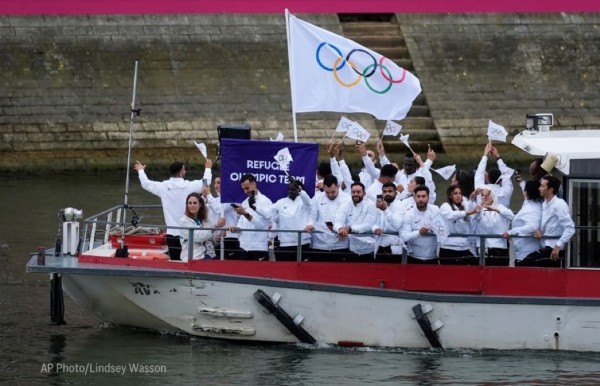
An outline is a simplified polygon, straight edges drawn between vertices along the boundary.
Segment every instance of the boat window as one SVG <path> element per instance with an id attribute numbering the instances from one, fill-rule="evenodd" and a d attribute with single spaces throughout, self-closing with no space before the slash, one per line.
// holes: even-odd
<path id="1" fill-rule="evenodd" d="M 600 218 L 600 180 L 578 179 L 569 180 L 569 204 L 575 225 L 576 229 L 576 233 L 571 242 L 570 265 L 573 267 L 600 267 L 600 245 L 599 240 L 600 230 L 599 226 Z"/>

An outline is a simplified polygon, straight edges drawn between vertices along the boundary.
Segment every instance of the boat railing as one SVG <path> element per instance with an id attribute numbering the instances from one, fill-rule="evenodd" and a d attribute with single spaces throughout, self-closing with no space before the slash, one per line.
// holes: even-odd
<path id="1" fill-rule="evenodd" d="M 166 229 L 161 205 L 118 205 L 103 211 L 84 220 L 81 232 L 81 251 L 88 251 L 99 245 L 108 243 L 111 235 L 119 234 L 128 235 L 145 232 L 151 234 Z M 480 245 L 478 255 L 480 265 L 485 265 L 486 246 L 486 240 L 504 238 L 498 234 L 470 234 L 459 233 L 447 235 L 448 238 L 469 238 L 473 240 L 478 239 Z M 302 235 L 308 233 L 303 229 L 296 230 L 270 229 L 246 229 L 240 228 L 238 232 L 296 233 L 297 237 L 296 261 L 301 262 L 303 254 L 302 247 Z M 215 233 L 226 232 L 226 228 L 195 228 L 176 226 L 170 226 L 169 229 L 181 231 L 188 230 L 188 242 L 191 247 L 194 243 L 194 230 L 209 230 Z M 224 237 L 216 237 L 219 243 L 220 259 L 224 259 L 225 247 L 223 243 Z M 402 248 L 402 262 L 406 264 L 408 253 L 406 248 Z M 377 235 L 371 232 L 352 234 L 367 237 L 376 237 Z M 188 259 L 191 260 L 193 255 L 193 247 L 188 249 Z M 383 232 L 384 235 L 393 236 L 398 236 L 398 232 Z M 511 238 L 532 238 L 532 236 L 511 236 Z M 543 239 L 555 239 L 560 238 L 555 236 L 544 236 Z M 424 237 L 435 237 L 435 234 L 429 234 Z M 126 218 L 131 211 L 131 219 Z M 321 231 L 314 230 L 313 233 L 321 233 Z"/>
<path id="2" fill-rule="evenodd" d="M 105 210 L 83 220 L 83 225 L 81 231 L 79 251 L 88 251 L 94 248 L 99 244 L 104 244 L 108 242 L 111 235 L 126 234 L 131 234 L 134 229 L 138 231 L 144 229 L 153 232 L 164 228 L 162 209 L 162 205 L 118 205 Z"/>

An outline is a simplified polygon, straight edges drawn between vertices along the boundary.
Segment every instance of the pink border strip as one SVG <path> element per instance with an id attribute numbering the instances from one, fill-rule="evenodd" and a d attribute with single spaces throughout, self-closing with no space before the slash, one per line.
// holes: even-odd
<path id="1" fill-rule="evenodd" d="M 167 0 L 25 0 L 21 1 L 11 0 L 0 0 L 0 15 L 83 15 L 106 14 L 193 14 L 216 13 L 283 13 L 286 7 L 293 13 L 519 13 L 600 12 L 600 0 L 443 0 Z"/>

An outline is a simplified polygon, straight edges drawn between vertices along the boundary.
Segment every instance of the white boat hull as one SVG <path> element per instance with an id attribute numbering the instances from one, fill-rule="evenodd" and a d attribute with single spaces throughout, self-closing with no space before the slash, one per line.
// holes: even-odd
<path id="1" fill-rule="evenodd" d="M 85 275 L 63 275 L 62 282 L 64 292 L 79 305 L 100 321 L 107 322 L 117 325 L 135 327 L 160 331 L 176 331 L 173 327 L 137 305 L 136 303 L 131 301 L 118 290 L 122 285 L 123 277 L 105 277 Z"/>
<path id="2" fill-rule="evenodd" d="M 437 333 L 444 348 L 541 349 L 557 349 L 583 351 L 600 351 L 600 308 L 594 306 L 545 304 L 522 304 L 510 298 L 477 302 L 477 296 L 437 295 L 384 290 L 335 287 L 319 288 L 300 288 L 308 285 L 270 285 L 259 279 L 257 284 L 230 281 L 151 277 L 107 277 L 93 276 L 85 278 L 86 284 L 105 289 L 127 300 L 123 304 L 134 304 L 136 310 L 144 310 L 175 330 L 197 336 L 226 339 L 275 342 L 298 342 L 297 338 L 255 299 L 254 294 L 259 288 L 270 295 L 281 294 L 278 305 L 295 318 L 300 313 L 305 319 L 300 325 L 319 342 L 330 344 L 357 344 L 371 346 L 425 348 L 432 347 L 415 319 L 413 307 L 419 303 L 425 308 L 433 307 L 427 316 L 434 326 L 442 324 Z M 125 316 L 121 314 L 108 316 L 112 322 Z M 444 301 L 436 301 L 436 296 Z"/>

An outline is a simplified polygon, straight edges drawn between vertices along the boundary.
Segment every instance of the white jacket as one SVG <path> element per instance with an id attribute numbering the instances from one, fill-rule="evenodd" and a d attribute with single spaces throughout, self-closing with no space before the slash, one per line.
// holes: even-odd
<path id="1" fill-rule="evenodd" d="M 270 222 L 270 218 L 264 216 L 257 212 L 259 211 L 263 211 L 272 205 L 272 201 L 267 197 L 258 191 L 255 196 L 256 198 L 256 205 L 257 211 L 251 209 L 248 202 L 249 198 L 243 201 L 242 206 L 251 216 L 252 220 L 250 221 L 244 216 L 239 216 L 237 227 L 243 229 L 262 229 L 267 230 Z M 262 232 L 242 231 L 239 236 L 240 247 L 246 251 L 268 251 L 268 246 L 269 232 Z"/>
<path id="2" fill-rule="evenodd" d="M 512 228 L 507 232 L 511 235 L 526 236 L 532 236 L 534 231 L 540 229 L 542 214 L 542 206 L 541 202 L 537 202 L 530 200 L 525 200 L 520 210 L 515 216 L 512 221 Z M 541 244 L 539 240 L 532 237 L 533 238 L 513 238 L 512 241 L 514 246 L 515 258 L 520 261 L 526 257 L 531 253 L 541 249 Z"/>
<path id="3" fill-rule="evenodd" d="M 454 210 L 447 201 L 440 206 L 440 216 L 444 219 L 447 228 L 448 234 L 454 234 L 458 233 L 465 234 L 469 234 L 471 230 L 471 226 L 470 217 L 466 215 L 466 211 Z M 469 237 L 448 237 L 445 242 L 441 246 L 442 248 L 460 251 L 466 250 L 470 248 Z M 468 205 L 467 201 L 463 196 L 463 208 Z"/>
<path id="4" fill-rule="evenodd" d="M 195 260 L 205 259 L 206 247 L 205 242 L 212 239 L 212 231 L 199 229 L 204 227 L 210 228 L 213 226 L 207 223 L 198 225 L 195 220 L 184 215 L 180 219 L 179 226 L 183 227 L 194 228 L 193 232 L 192 259 Z M 180 233 L 182 247 L 180 256 L 182 261 L 188 261 L 189 247 L 189 229 L 179 229 Z"/>
<path id="5" fill-rule="evenodd" d="M 311 202 L 311 211 L 306 225 L 312 225 L 317 232 L 312 232 L 312 247 L 316 249 L 327 250 L 336 250 L 348 248 L 348 240 L 340 240 L 336 231 L 332 232 L 326 225 L 326 222 L 334 222 L 337 214 L 347 203 L 351 202 L 350 194 L 345 193 L 340 190 L 338 196 L 332 201 L 323 193 L 314 196 Z"/>
<path id="6" fill-rule="evenodd" d="M 191 181 L 178 177 L 171 177 L 170 179 L 159 182 L 150 180 L 143 169 L 139 169 L 138 174 L 142 188 L 160 197 L 168 234 L 169 232 L 169 226 L 178 226 L 180 217 L 185 213 L 186 205 L 186 198 L 188 194 L 195 192 L 200 192 L 204 186 L 202 180 L 195 180 Z M 210 169 L 205 169 L 204 177 L 210 185 L 212 174 Z M 180 234 L 178 229 L 171 229 L 171 234 Z"/>
<path id="7" fill-rule="evenodd" d="M 365 198 L 359 203 L 355 205 L 352 200 L 340 209 L 336 217 L 334 224 L 334 230 L 339 231 L 340 228 L 349 226 L 351 229 L 351 233 L 348 237 L 350 250 L 355 253 L 360 255 L 374 252 L 374 244 L 360 240 L 374 239 L 374 235 L 367 235 L 359 237 L 355 234 L 362 233 L 371 232 L 373 226 L 377 224 L 378 214 L 378 210 L 373 202 Z"/>
<path id="8" fill-rule="evenodd" d="M 434 221 L 439 214 L 439 207 L 428 203 L 426 210 L 422 212 L 415 207 L 407 211 L 404 218 L 400 234 L 401 239 L 406 243 L 409 249 L 409 253 L 412 257 L 423 260 L 433 259 L 437 257 L 437 236 L 431 232 L 433 236 L 420 234 L 419 230 L 423 227 L 431 229 Z"/>
<path id="9" fill-rule="evenodd" d="M 274 204 L 266 208 L 257 207 L 257 211 L 266 218 L 270 218 L 278 224 L 276 229 L 272 230 L 303 230 L 310 214 L 311 203 L 310 198 L 305 191 L 301 191 L 299 196 L 294 200 L 287 197 L 281 198 Z M 298 246 L 298 234 L 290 232 L 278 232 L 278 239 L 282 247 Z M 301 239 L 302 244 L 310 243 L 310 234 L 302 232 Z"/>

